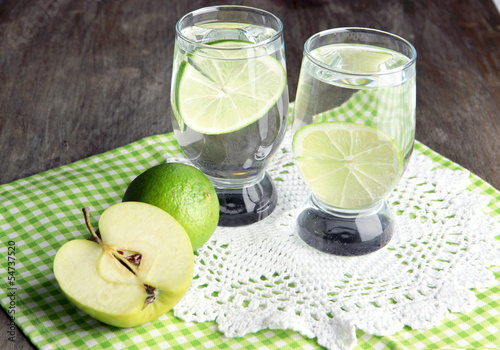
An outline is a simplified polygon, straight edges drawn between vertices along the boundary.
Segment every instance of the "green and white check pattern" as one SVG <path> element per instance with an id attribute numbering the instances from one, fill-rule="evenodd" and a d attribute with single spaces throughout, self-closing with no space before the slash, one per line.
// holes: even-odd
<path id="1" fill-rule="evenodd" d="M 54 256 L 59 247 L 69 240 L 88 236 L 80 209 L 88 205 L 94 215 L 92 223 L 96 228 L 98 213 L 120 200 L 129 182 L 148 167 L 164 162 L 169 157 L 180 157 L 180 150 L 172 134 L 149 137 L 117 149 L 5 185 L 0 186 L 0 226 L 2 237 L 0 273 L 2 290 L 0 296 L 2 307 L 7 311 L 14 310 L 15 322 L 37 347 L 44 349 L 160 349 L 168 348 L 183 349 L 225 348 L 230 349 L 320 349 L 314 339 L 308 339 L 293 331 L 266 330 L 239 338 L 228 338 L 219 333 L 215 322 L 199 323 L 185 323 L 174 317 L 172 311 L 154 322 L 131 329 L 118 329 L 101 324 L 78 310 L 66 300 L 57 285 L 52 270 Z M 463 349 L 500 348 L 500 268 L 493 268 L 498 284 L 483 291 L 477 291 L 478 307 L 468 314 L 449 314 L 440 326 L 426 331 L 415 331 L 407 328 L 393 336 L 378 337 L 358 331 L 358 349 Z M 470 191 L 477 191 L 491 196 L 491 202 L 487 209 L 491 216 L 500 218 L 500 193 L 475 175 L 471 175 Z M 445 167 L 457 169 L 459 166 L 417 142 L 415 148 Z M 8 268 L 8 256 L 15 258 L 14 270 Z M 15 255 L 9 255 L 9 244 L 15 248 Z M 13 294 L 14 309 L 10 308 Z"/>

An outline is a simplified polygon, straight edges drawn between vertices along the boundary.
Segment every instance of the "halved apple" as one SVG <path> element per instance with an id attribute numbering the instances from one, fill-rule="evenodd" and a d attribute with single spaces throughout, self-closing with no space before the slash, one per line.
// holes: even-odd
<path id="1" fill-rule="evenodd" d="M 112 206 L 103 212 L 99 220 L 99 234 L 92 229 L 89 218 L 88 209 L 84 209 L 86 224 L 92 235 L 91 240 L 77 239 L 66 243 L 57 252 L 54 262 L 54 275 L 66 297 L 81 310 L 100 321 L 118 327 L 132 327 L 154 320 L 168 311 L 181 299 L 191 284 L 193 272 L 193 256 L 191 242 L 185 230 L 176 220 L 163 210 L 149 204 L 136 202 L 124 202 Z"/>

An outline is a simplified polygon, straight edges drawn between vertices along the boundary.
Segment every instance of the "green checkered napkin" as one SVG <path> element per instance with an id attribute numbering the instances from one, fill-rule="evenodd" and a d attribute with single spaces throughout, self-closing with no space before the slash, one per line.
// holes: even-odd
<path id="1" fill-rule="evenodd" d="M 239 338 L 229 339 L 218 332 L 216 322 L 186 323 L 174 317 L 172 311 L 154 322 L 131 329 L 118 329 L 100 323 L 76 309 L 63 295 L 56 284 L 52 270 L 54 256 L 61 245 L 71 239 L 88 237 L 80 208 L 88 206 L 94 215 L 120 200 L 129 182 L 148 167 L 164 162 L 169 157 L 181 157 L 180 150 L 172 134 L 149 137 L 117 149 L 5 185 L 0 186 L 0 226 L 2 233 L 1 256 L 3 260 L 0 267 L 2 290 L 0 298 L 2 306 L 7 312 L 14 310 L 15 322 L 37 347 L 44 349 L 108 349 L 161 349 L 165 348 L 184 349 L 196 348 L 261 349 L 314 349 L 319 348 L 314 339 L 308 339 L 293 331 L 265 330 Z M 383 349 L 500 348 L 500 283 L 477 294 L 478 308 L 469 314 L 449 314 L 441 326 L 422 332 L 406 328 L 394 336 L 377 337 L 358 330 L 358 349 Z M 470 189 L 491 196 L 491 202 L 487 209 L 490 216 L 500 218 L 500 193 L 472 173 Z M 414 148 L 442 166 L 458 170 L 462 168 L 417 142 Z M 9 247 L 15 247 L 15 272 L 8 268 Z M 500 269 L 494 267 L 495 279 L 500 282 Z M 98 226 L 94 217 L 91 225 Z"/>

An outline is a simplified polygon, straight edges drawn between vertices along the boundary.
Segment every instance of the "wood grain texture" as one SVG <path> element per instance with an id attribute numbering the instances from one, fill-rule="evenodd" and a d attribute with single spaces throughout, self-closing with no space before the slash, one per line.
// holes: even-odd
<path id="1" fill-rule="evenodd" d="M 398 34 L 413 43 L 417 50 L 417 139 L 444 156 L 472 171 L 495 187 L 500 189 L 500 16 L 491 0 L 433 1 L 331 0 L 214 1 L 208 0 L 146 0 L 83 1 L 61 0 L 34 1 L 24 0 L 0 1 L 0 185 L 122 146 L 147 136 L 171 131 L 170 88 L 175 23 L 181 16 L 194 9 L 215 4 L 240 4 L 266 9 L 282 19 L 284 27 L 290 99 L 294 101 L 305 39 L 315 33 L 332 27 L 355 26 L 378 28 Z M 8 319 L 6 312 L 0 312 L 0 349 L 34 349 L 30 342 L 18 331 L 15 343 L 7 341 Z"/>

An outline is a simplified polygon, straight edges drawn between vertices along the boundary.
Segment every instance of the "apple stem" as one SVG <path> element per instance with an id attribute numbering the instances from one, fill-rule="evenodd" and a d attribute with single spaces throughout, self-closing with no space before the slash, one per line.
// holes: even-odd
<path id="1" fill-rule="evenodd" d="M 89 216 L 90 209 L 87 207 L 85 207 L 81 210 L 83 211 L 86 225 L 93 238 L 98 244 L 103 245 L 104 245 L 103 241 L 101 239 L 93 229 L 90 222 L 90 214 Z"/>

